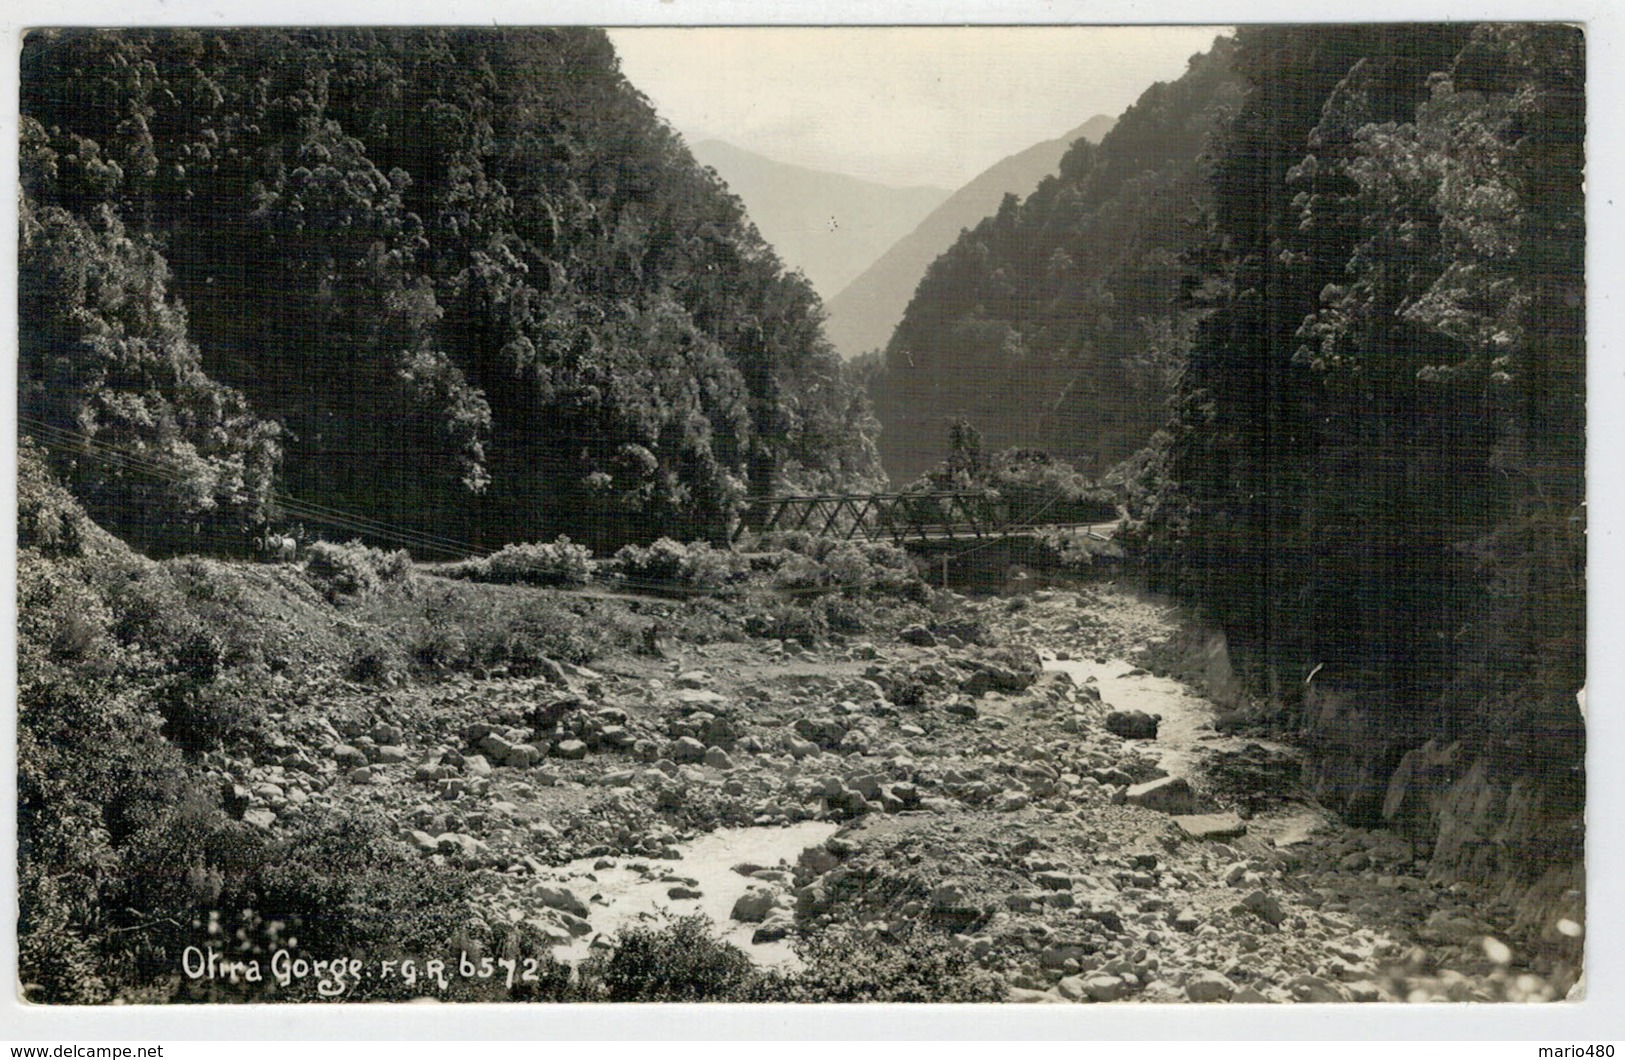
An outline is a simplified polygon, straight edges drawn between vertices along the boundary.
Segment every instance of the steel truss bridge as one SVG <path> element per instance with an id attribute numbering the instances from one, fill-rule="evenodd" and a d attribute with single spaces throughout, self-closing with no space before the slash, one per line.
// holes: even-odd
<path id="1" fill-rule="evenodd" d="M 748 529 L 761 534 L 801 531 L 820 536 L 852 540 L 891 541 L 899 545 L 986 541 L 1037 536 L 1048 533 L 1086 532 L 1104 539 L 1115 524 L 1115 519 L 1065 519 L 1070 505 L 1060 505 L 1055 499 L 1035 502 L 1025 497 L 1019 502 L 988 491 L 950 491 L 946 492 L 778 496 L 757 503 L 760 517 L 736 532 L 735 541 Z"/>

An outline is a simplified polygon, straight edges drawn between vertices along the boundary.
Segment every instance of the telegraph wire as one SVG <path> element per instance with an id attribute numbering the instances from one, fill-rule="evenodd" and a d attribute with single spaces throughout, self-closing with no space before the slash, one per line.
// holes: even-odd
<path id="1" fill-rule="evenodd" d="M 487 558 L 496 551 L 446 536 L 385 523 L 355 513 L 304 500 L 274 489 L 269 497 L 283 513 L 362 536 L 450 556 L 459 561 Z M 178 485 L 187 479 L 167 465 L 136 451 L 79 432 L 71 431 L 28 416 L 18 416 L 36 441 L 62 451 L 93 457 L 107 463 Z M 957 562 L 1002 542 L 1010 530 L 1020 528 L 1039 529 L 1038 519 L 1051 510 L 1062 498 L 1056 493 L 1019 523 L 1006 523 L 989 532 L 986 539 L 936 558 L 945 563 Z M 775 590 L 782 596 L 802 596 L 825 594 L 861 586 L 860 580 L 823 585 Z M 672 590 L 670 583 L 618 576 L 616 586 L 655 592 Z M 883 543 L 901 547 L 896 541 L 847 538 L 848 543 Z"/>

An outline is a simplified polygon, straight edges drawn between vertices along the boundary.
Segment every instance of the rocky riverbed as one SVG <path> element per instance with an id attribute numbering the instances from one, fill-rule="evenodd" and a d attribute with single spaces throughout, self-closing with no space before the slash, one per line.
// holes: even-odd
<path id="1" fill-rule="evenodd" d="M 397 822 L 402 843 L 477 876 L 477 915 L 490 923 L 525 923 L 573 961 L 610 945 L 623 927 L 701 912 L 762 965 L 793 966 L 797 936 L 857 931 L 880 943 L 931 933 L 1003 979 L 1012 1002 L 1309 1002 L 1556 1000 L 1570 991 L 1578 969 L 1513 937 L 1515 912 L 1488 892 L 1428 879 L 1428 851 L 1393 833 L 1349 828 L 1315 805 L 1298 785 L 1302 762 L 1289 745 L 1216 733 L 1214 705 L 1178 680 L 1146 670 L 1181 629 L 1178 612 L 1120 588 L 1100 585 L 955 601 L 953 618 L 866 640 L 814 645 L 743 637 L 696 644 L 676 638 L 584 668 L 557 664 L 526 680 L 501 675 L 392 689 L 347 686 L 273 718 L 277 732 L 267 753 L 211 760 L 242 818 L 274 831 L 327 804 L 367 805 Z M 1581 926 L 1566 920 L 1539 930 L 1577 936 Z"/>

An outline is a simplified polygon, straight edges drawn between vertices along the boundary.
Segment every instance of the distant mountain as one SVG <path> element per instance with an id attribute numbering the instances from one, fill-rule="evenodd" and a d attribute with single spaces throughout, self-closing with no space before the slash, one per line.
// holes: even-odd
<path id="1" fill-rule="evenodd" d="M 1068 147 L 1081 137 L 1097 145 L 1117 121 L 1112 116 L 1098 115 L 1061 137 L 1043 142 L 1001 160 L 953 194 L 834 297 L 826 299 L 828 315 L 826 333 L 843 357 L 848 359 L 868 350 L 884 348 L 928 266 L 954 244 L 962 229 L 971 228 L 996 211 L 1004 194 L 1013 193 L 1023 197 L 1032 192 L 1043 178 L 1055 173 Z"/>
<path id="2" fill-rule="evenodd" d="M 1208 146 L 1244 94 L 1244 80 L 1232 68 L 1233 41 L 1220 37 L 1209 52 L 1193 57 L 1181 79 L 1149 87 L 1097 144 L 1080 137 L 1025 199 L 1007 191 L 991 215 L 963 230 L 948 250 L 928 266 L 885 347 L 884 366 L 869 377 L 882 461 L 893 483 L 907 483 L 945 459 L 950 422 L 964 420 L 977 429 L 987 452 L 1016 447 L 1040 449 L 1097 477 L 1139 450 L 1167 419 L 1166 398 L 1201 311 L 1190 297 L 1194 255 L 1203 244 L 1214 207 Z"/>
<path id="3" fill-rule="evenodd" d="M 950 195 L 949 189 L 930 187 L 898 188 L 844 175 L 783 163 L 715 139 L 695 144 L 690 151 L 702 165 L 713 167 L 739 198 L 764 239 L 775 248 L 787 268 L 799 268 L 827 301 Z"/>

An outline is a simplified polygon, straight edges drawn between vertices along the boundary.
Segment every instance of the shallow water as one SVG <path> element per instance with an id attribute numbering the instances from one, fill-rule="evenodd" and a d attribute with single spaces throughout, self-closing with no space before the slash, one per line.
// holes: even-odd
<path id="1" fill-rule="evenodd" d="M 1198 745 L 1217 747 L 1248 742 L 1220 737 L 1211 728 L 1215 710 L 1212 704 L 1193 693 L 1179 681 L 1142 672 L 1128 677 L 1136 668 L 1132 663 L 1119 659 L 1109 659 L 1104 663 L 1087 660 L 1065 660 L 1045 659 L 1044 669 L 1069 673 L 1081 685 L 1093 676 L 1103 701 L 1114 711 L 1138 711 L 1161 716 L 1157 739 L 1150 741 L 1134 741 L 1137 748 L 1157 757 L 1162 769 L 1174 776 L 1190 775 L 1195 764 L 1194 753 Z"/>
<path id="2" fill-rule="evenodd" d="M 1069 673 L 1080 685 L 1093 676 L 1103 701 L 1113 710 L 1125 711 L 1138 710 L 1161 717 L 1156 740 L 1132 742 L 1137 749 L 1156 757 L 1159 765 L 1168 775 L 1191 777 L 1200 773 L 1198 747 L 1235 750 L 1253 742 L 1286 753 L 1291 749 L 1273 741 L 1256 737 L 1237 737 L 1218 734 L 1214 729 L 1215 705 L 1176 680 L 1136 671 L 1133 663 L 1113 658 L 1101 663 L 1090 660 L 1058 660 L 1045 657 L 1043 669 Z M 1292 802 L 1277 807 L 1249 821 L 1249 834 L 1280 847 L 1305 842 L 1311 834 L 1330 828 L 1330 816 L 1317 806 Z"/>
<path id="3" fill-rule="evenodd" d="M 544 878 L 568 887 L 589 906 L 594 932 L 554 951 L 556 957 L 572 962 L 586 957 L 595 936 L 611 937 L 625 927 L 663 922 L 701 912 L 712 920 L 722 937 L 740 947 L 760 966 L 795 967 L 796 959 L 787 940 L 753 945 L 751 938 L 758 925 L 734 922 L 729 917 L 735 902 L 754 881 L 732 869 L 743 862 L 765 868 L 792 867 L 804 849 L 822 843 L 840 827 L 837 823 L 810 821 L 783 827 L 724 828 L 678 845 L 683 857 L 673 860 L 626 856 L 578 859 L 552 870 Z M 673 886 L 687 886 L 702 893 L 699 899 L 671 899 L 667 893 Z M 593 869 L 602 860 L 613 861 L 613 868 Z"/>

